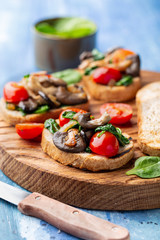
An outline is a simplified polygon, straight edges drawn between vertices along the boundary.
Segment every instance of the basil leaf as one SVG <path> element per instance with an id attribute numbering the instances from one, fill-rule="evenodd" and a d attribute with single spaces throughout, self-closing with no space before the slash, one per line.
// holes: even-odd
<path id="1" fill-rule="evenodd" d="M 73 119 L 73 118 L 76 113 L 77 112 L 71 111 L 65 111 L 62 115 L 63 118 L 72 119 Z"/>
<path id="2" fill-rule="evenodd" d="M 25 78 L 29 78 L 30 74 L 28 74 L 23 77 Z"/>
<path id="3" fill-rule="evenodd" d="M 68 69 L 64 70 L 57 72 L 51 74 L 56 77 L 61 79 L 67 83 L 67 85 L 74 84 L 80 82 L 82 78 L 82 76 L 77 70 L 71 69 Z"/>
<path id="4" fill-rule="evenodd" d="M 107 131 L 113 134 L 114 136 L 115 134 L 115 136 L 119 142 L 120 145 L 123 146 L 124 146 L 130 142 L 129 139 L 124 136 L 119 128 L 115 128 L 112 124 L 108 123 L 110 124 L 107 124 L 103 126 L 97 127 L 95 130 L 95 132 L 100 131 Z M 100 133 L 97 135 L 101 136 L 104 132 L 102 134 Z"/>
<path id="5" fill-rule="evenodd" d="M 91 73 L 92 73 L 94 69 L 98 68 L 98 66 L 92 66 L 94 67 L 89 67 L 85 69 L 85 71 L 84 75 L 91 75 Z"/>
<path id="6" fill-rule="evenodd" d="M 47 105 L 43 105 L 39 107 L 32 113 L 36 113 L 36 114 L 40 113 L 44 113 L 48 111 L 49 111 L 50 107 Z"/>
<path id="7" fill-rule="evenodd" d="M 154 156 L 144 156 L 139 158 L 135 161 L 135 165 L 133 169 L 132 169 L 127 172 L 126 171 L 126 175 L 136 175 L 142 178 L 151 178 L 160 177 L 160 157 Z"/>
<path id="8" fill-rule="evenodd" d="M 98 49 L 93 49 L 92 51 L 92 55 L 95 61 L 104 59 L 105 57 L 105 55 L 97 50 Z"/>
<path id="9" fill-rule="evenodd" d="M 92 152 L 89 146 L 88 147 L 87 146 L 85 150 L 87 153 L 91 153 Z"/>
<path id="10" fill-rule="evenodd" d="M 133 79 L 132 76 L 126 76 L 124 77 L 120 80 L 117 82 L 116 81 L 116 86 L 123 86 L 121 85 L 127 86 L 133 83 Z"/>
<path id="11" fill-rule="evenodd" d="M 57 132 L 60 128 L 60 127 L 57 122 L 53 119 L 49 119 L 45 121 L 44 126 L 44 127 L 50 131 L 52 133 L 53 133 Z"/>

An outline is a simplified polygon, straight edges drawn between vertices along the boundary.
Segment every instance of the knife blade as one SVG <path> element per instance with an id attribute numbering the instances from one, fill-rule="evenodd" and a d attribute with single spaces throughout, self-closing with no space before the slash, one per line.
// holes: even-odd
<path id="1" fill-rule="evenodd" d="M 88 240 L 128 240 L 130 239 L 128 230 L 124 228 L 97 217 L 78 209 L 45 196 L 36 192 L 32 193 L 27 192 L 23 190 L 16 188 L 5 183 L 0 181 L 0 198 L 1 198 L 13 204 L 18 206 L 19 211 L 24 214 L 39 218 L 47 222 L 61 230 L 66 232 L 77 237 Z"/>

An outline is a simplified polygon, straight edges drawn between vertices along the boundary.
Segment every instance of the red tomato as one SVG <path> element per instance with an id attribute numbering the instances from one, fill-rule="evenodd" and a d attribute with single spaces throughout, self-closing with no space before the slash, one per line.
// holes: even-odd
<path id="1" fill-rule="evenodd" d="M 26 139 L 32 139 L 37 137 L 41 134 L 44 127 L 44 124 L 40 123 L 19 123 L 21 124 L 16 124 L 16 131 L 21 138 Z"/>
<path id="2" fill-rule="evenodd" d="M 59 116 L 59 123 L 60 127 L 62 127 L 67 123 L 71 120 L 70 119 L 64 118 L 62 116 L 64 112 L 69 111 L 73 111 L 77 113 L 79 112 L 82 113 L 86 113 L 86 111 L 81 109 L 75 108 L 69 108 L 61 112 L 61 114 Z"/>
<path id="3" fill-rule="evenodd" d="M 113 62 L 116 62 L 123 61 L 127 56 L 135 54 L 135 53 L 129 50 L 123 49 L 117 49 L 113 54 L 113 59 L 112 57 Z"/>
<path id="4" fill-rule="evenodd" d="M 118 152 L 119 148 L 119 143 L 117 139 L 112 133 L 108 132 L 103 133 L 100 137 L 96 136 L 101 132 L 96 132 L 92 137 L 90 141 L 90 145 L 89 146 L 92 151 L 93 152 L 97 154 L 102 155 L 109 157 L 115 156 Z"/>
<path id="5" fill-rule="evenodd" d="M 28 93 L 26 89 L 21 85 L 15 82 L 8 82 L 5 86 L 3 91 L 4 97 L 7 102 L 16 103 L 22 101 L 20 100 L 25 100 L 29 98 Z"/>
<path id="6" fill-rule="evenodd" d="M 121 72 L 115 69 L 105 67 L 101 67 L 96 69 L 95 69 L 93 73 L 93 79 L 96 83 L 105 84 L 105 85 L 108 84 L 111 79 L 114 79 L 116 81 L 120 80 L 122 77 L 121 73 L 119 73 Z"/>
<path id="7" fill-rule="evenodd" d="M 100 108 L 100 113 L 103 114 L 106 110 L 111 117 L 111 119 L 110 123 L 115 124 L 123 124 L 127 122 L 132 118 L 132 114 L 133 114 L 131 106 L 127 104 L 119 103 L 105 103 L 107 104 L 103 104 Z"/>

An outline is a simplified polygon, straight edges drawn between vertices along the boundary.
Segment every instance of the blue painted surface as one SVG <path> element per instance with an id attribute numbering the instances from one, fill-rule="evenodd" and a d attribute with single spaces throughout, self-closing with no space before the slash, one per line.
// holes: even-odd
<path id="1" fill-rule="evenodd" d="M 42 18 L 58 16 L 67 16 L 69 15 L 87 17 L 95 21 L 99 28 L 97 43 L 98 49 L 104 51 L 109 47 L 116 45 L 124 46 L 127 48 L 140 53 L 142 61 L 142 68 L 147 70 L 160 71 L 160 65 L 159 61 L 160 51 L 160 1 L 156 0 L 92 0 L 67 0 L 45 0 L 26 1 L 18 0 L 6 0 L 1 2 L 0 13 L 0 87 L 1 91 L 4 84 L 7 80 L 15 79 L 20 80 L 21 76 L 37 69 L 34 63 L 32 39 L 31 29 L 33 23 Z M 19 240 L 23 239 L 30 240 L 66 240 L 78 239 L 64 233 L 40 220 L 22 215 L 15 207 L 0 199 L 0 240 Z M 130 231 L 131 240 L 160 240 L 160 209 L 153 210 L 125 212 L 97 211 L 86 211 L 101 218 L 105 219 L 125 227 Z M 0 180 L 15 186 L 18 186 L 10 180 L 0 170 Z"/>

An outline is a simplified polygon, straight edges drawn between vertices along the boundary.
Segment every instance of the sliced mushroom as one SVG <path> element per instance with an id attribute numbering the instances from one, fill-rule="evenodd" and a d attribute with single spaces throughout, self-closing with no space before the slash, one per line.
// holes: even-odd
<path id="1" fill-rule="evenodd" d="M 140 75 L 140 60 L 139 55 L 130 55 L 126 57 L 127 60 L 131 60 L 132 62 L 130 66 L 126 68 L 125 73 L 129 75 L 133 75 L 131 76 L 135 77 Z"/>
<path id="2" fill-rule="evenodd" d="M 92 52 L 89 52 L 85 51 L 81 53 L 79 58 L 81 62 L 86 59 L 91 58 L 93 57 Z"/>
<path id="3" fill-rule="evenodd" d="M 44 86 L 42 87 L 48 87 L 53 86 L 53 85 L 57 87 L 58 86 L 67 86 L 66 82 L 59 78 L 53 76 L 51 77 L 44 76 L 44 79 L 40 79 L 40 83 Z"/>
<path id="4" fill-rule="evenodd" d="M 68 105 L 72 105 L 79 104 L 87 102 L 87 96 L 83 89 L 79 86 L 77 86 L 75 92 L 75 89 L 68 88 L 62 87 L 58 87 L 57 90 L 56 96 L 57 100 L 63 104 Z"/>
<path id="5" fill-rule="evenodd" d="M 82 136 L 87 144 L 88 145 L 93 134 L 94 134 L 94 130 L 87 130 L 85 131 L 84 129 L 80 131 L 81 136 Z"/>
<path id="6" fill-rule="evenodd" d="M 54 104 L 46 94 L 41 91 L 38 91 L 38 93 L 47 103 L 50 107 L 54 107 Z"/>
<path id="7" fill-rule="evenodd" d="M 70 130 L 66 132 L 62 132 L 58 131 L 53 135 L 53 141 L 56 147 L 63 151 L 75 153 L 82 152 L 86 149 L 86 143 L 82 136 L 79 134 L 77 129 L 70 129 Z"/>
<path id="8" fill-rule="evenodd" d="M 21 101 L 19 102 L 18 107 L 20 107 L 24 112 L 29 113 L 30 113 L 37 109 L 38 105 L 38 103 L 34 100 L 31 98 L 27 99 L 29 100 Z"/>
<path id="9" fill-rule="evenodd" d="M 56 106 L 56 107 L 59 106 L 60 106 L 60 104 L 56 99 L 54 96 L 49 94 L 48 96 L 44 93 L 42 91 L 38 91 L 38 94 L 46 101 L 48 105 L 52 108 Z"/>
<path id="10" fill-rule="evenodd" d="M 91 117 L 91 113 L 85 113 L 83 114 L 79 113 L 75 114 L 74 119 L 77 120 L 80 125 L 81 126 L 85 129 L 94 129 L 99 126 L 107 124 L 111 119 L 110 115 L 106 112 L 104 112 L 102 116 L 100 118 L 91 120 L 90 115 Z"/>

